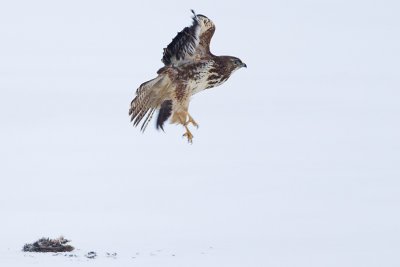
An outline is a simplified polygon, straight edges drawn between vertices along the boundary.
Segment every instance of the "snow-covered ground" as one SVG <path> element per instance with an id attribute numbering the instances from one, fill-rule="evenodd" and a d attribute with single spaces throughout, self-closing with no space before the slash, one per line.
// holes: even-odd
<path id="1" fill-rule="evenodd" d="M 400 266 L 400 235 L 400 74 L 399 1 L 323 1 L 166 1 L 139 3 L 128 1 L 40 1 L 2 1 L 0 8 L 0 266 L 186 266 L 294 266 L 298 267 L 359 266 Z M 194 144 L 189 146 L 182 137 L 183 128 L 167 124 L 165 134 L 149 127 L 144 135 L 130 125 L 128 114 L 129 104 L 139 84 L 154 77 L 161 64 L 162 50 L 181 29 L 190 23 L 190 8 L 213 19 L 217 26 L 211 49 L 217 55 L 225 54 L 240 57 L 249 67 L 236 72 L 223 86 L 196 95 L 191 102 L 191 113 L 201 126 L 193 130 Z M 57 237 L 64 234 L 77 249 L 72 256 L 22 253 L 22 246 L 43 237 Z M 84 255 L 92 250 L 98 254 L 97 259 L 87 259 Z M 117 253 L 117 257 L 107 257 L 105 253 Z"/>

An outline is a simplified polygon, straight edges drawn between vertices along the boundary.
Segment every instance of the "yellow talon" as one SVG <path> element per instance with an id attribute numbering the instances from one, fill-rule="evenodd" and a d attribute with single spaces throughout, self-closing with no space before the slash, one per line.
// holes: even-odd
<path id="1" fill-rule="evenodd" d="M 187 124 L 190 123 L 192 123 L 194 127 L 195 126 L 197 128 L 199 128 L 199 126 L 195 120 L 194 122 L 194 120 L 190 115 L 189 113 L 188 115 L 188 119 L 189 117 Z"/>
<path id="2" fill-rule="evenodd" d="M 193 136 L 192 134 L 186 126 L 185 125 L 186 131 L 183 135 L 184 137 L 186 136 L 188 140 L 188 141 L 191 145 L 193 143 L 192 138 L 193 140 Z"/>

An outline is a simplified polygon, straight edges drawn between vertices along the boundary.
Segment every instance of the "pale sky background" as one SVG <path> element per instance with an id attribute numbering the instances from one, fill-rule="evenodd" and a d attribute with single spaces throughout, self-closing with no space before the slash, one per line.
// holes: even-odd
<path id="1" fill-rule="evenodd" d="M 23 244 L 44 236 L 56 237 L 61 234 L 73 240 L 72 244 L 83 251 L 117 251 L 122 259 L 114 261 L 113 266 L 282 266 L 352 266 L 399 266 L 400 236 L 400 62 L 400 1 L 211 1 L 198 1 L 23 1 L 1 1 L 0 6 L 0 177 L 2 184 L 0 188 L 0 266 L 70 265 L 46 255 L 33 259 L 19 252 Z M 137 86 L 153 77 L 161 66 L 162 50 L 180 30 L 191 23 L 190 8 L 211 18 L 217 27 L 211 46 L 213 54 L 238 56 L 249 68 L 237 71 L 224 85 L 194 96 L 189 110 L 201 127 L 193 130 L 194 144 L 188 146 L 180 126 L 166 125 L 166 133 L 156 131 L 153 121 L 144 134 L 129 123 L 128 108 Z M 75 265 L 87 266 L 87 261 L 74 261 Z M 138 251 L 142 257 L 130 259 Z M 98 260 L 98 266 L 109 263 Z"/>

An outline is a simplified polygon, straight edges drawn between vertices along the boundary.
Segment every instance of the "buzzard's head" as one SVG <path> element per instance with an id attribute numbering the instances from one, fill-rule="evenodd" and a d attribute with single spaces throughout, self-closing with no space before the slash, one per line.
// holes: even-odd
<path id="1" fill-rule="evenodd" d="M 247 65 L 240 60 L 239 58 L 233 57 L 229 57 L 229 62 L 230 64 L 232 69 L 235 70 L 239 69 L 243 67 L 247 68 Z"/>

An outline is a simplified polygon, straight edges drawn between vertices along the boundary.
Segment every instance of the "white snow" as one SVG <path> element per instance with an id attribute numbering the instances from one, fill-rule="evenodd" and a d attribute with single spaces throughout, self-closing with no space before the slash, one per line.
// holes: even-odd
<path id="1" fill-rule="evenodd" d="M 0 6 L 0 266 L 192 266 L 283 266 L 310 267 L 399 266 L 400 236 L 400 124 L 400 51 L 398 1 L 311 1 L 166 1 L 139 3 L 128 1 L 39 1 L 3 1 Z M 144 135 L 129 123 L 128 108 L 135 91 L 142 82 L 154 78 L 161 64 L 162 50 L 181 29 L 191 23 L 191 8 L 211 18 L 217 27 L 211 47 L 214 54 L 238 56 L 249 67 L 238 71 L 223 85 L 196 95 L 191 102 L 190 112 L 201 127 L 193 130 L 194 144 L 190 146 L 182 136 L 184 129 L 174 125 L 165 125 L 166 133 L 156 131 L 150 124 Z M 22 253 L 22 246 L 43 236 L 55 238 L 61 235 L 72 241 L 77 257 Z M 88 259 L 83 256 L 90 251 L 98 252 L 97 259 Z M 116 258 L 105 257 L 107 253 L 117 253 Z"/>

